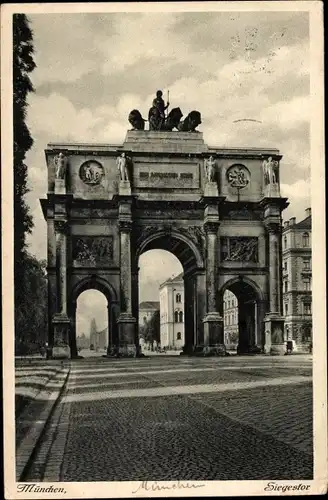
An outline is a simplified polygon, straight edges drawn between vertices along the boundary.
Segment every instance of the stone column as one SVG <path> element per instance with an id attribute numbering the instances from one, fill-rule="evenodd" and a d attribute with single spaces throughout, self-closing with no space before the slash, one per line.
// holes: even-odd
<path id="1" fill-rule="evenodd" d="M 193 277 L 194 297 L 194 343 L 193 354 L 198 355 L 203 355 L 204 349 L 204 325 L 203 320 L 206 316 L 206 275 L 205 271 L 201 270 L 195 272 Z"/>
<path id="2" fill-rule="evenodd" d="M 52 321 L 54 332 L 54 340 L 52 352 L 52 356 L 55 358 L 66 358 L 70 357 L 69 335 L 70 327 L 70 321 L 67 314 L 67 238 L 68 224 L 66 220 L 55 220 L 56 244 L 56 267 L 57 299 L 57 311 L 54 315 Z"/>
<path id="3" fill-rule="evenodd" d="M 78 356 L 77 344 L 76 333 L 76 312 L 77 304 L 78 303 L 74 302 L 70 305 L 69 310 L 69 315 L 71 324 L 70 333 L 70 339 L 71 357 L 74 358 Z"/>
<path id="4" fill-rule="evenodd" d="M 139 268 L 136 266 L 132 266 L 132 273 L 131 277 L 132 283 L 132 314 L 135 319 L 135 325 L 136 323 L 135 332 L 135 343 L 138 355 L 142 352 L 140 351 L 139 334 Z M 134 257 L 131 259 L 134 260 Z"/>
<path id="5" fill-rule="evenodd" d="M 205 271 L 200 271 L 195 274 L 195 298 L 196 318 L 196 322 L 195 326 L 196 330 L 196 345 L 204 345 L 203 319 L 206 314 L 206 276 Z"/>
<path id="6" fill-rule="evenodd" d="M 110 311 L 109 317 L 110 321 L 109 326 L 110 324 L 110 345 L 108 346 L 107 353 L 108 356 L 114 356 L 118 354 L 119 348 L 118 320 L 120 311 L 120 307 L 118 303 L 113 302 L 109 305 Z"/>
<path id="7" fill-rule="evenodd" d="M 280 242 L 281 233 L 280 230 L 280 224 L 277 222 L 272 222 L 267 224 L 269 252 L 269 312 L 265 318 L 265 352 L 273 354 L 284 354 L 286 350 L 284 339 L 284 319 L 281 315 L 280 275 L 281 271 L 280 266 L 281 259 L 279 253 L 281 251 Z"/>
<path id="8" fill-rule="evenodd" d="M 186 276 L 185 274 L 184 279 L 184 335 L 185 343 L 183 349 L 183 354 L 192 354 L 193 350 L 194 338 L 194 293 L 193 280 L 192 276 Z M 173 322 L 174 320 L 174 307 L 173 309 Z"/>
<path id="9" fill-rule="evenodd" d="M 132 314 L 132 280 L 131 257 L 131 238 L 132 220 L 119 220 L 120 240 L 120 298 L 121 312 L 118 319 L 119 331 L 119 351 L 121 355 L 127 356 L 136 355 L 135 335 L 136 321 Z"/>
<path id="10" fill-rule="evenodd" d="M 111 305 L 108 301 L 107 306 L 107 322 L 108 326 L 107 343 L 107 353 L 110 352 L 111 352 L 112 344 L 112 326 L 111 309 Z"/>
<path id="11" fill-rule="evenodd" d="M 204 326 L 204 340 L 205 350 L 210 353 L 212 351 L 218 354 L 225 354 L 225 349 L 223 335 L 223 318 L 219 313 L 217 307 L 218 279 L 218 265 L 217 265 L 219 249 L 218 238 L 218 233 L 219 221 L 205 221 L 204 227 L 206 234 L 206 245 L 207 249 L 206 256 L 206 281 L 207 303 L 207 314 L 203 320 Z"/>

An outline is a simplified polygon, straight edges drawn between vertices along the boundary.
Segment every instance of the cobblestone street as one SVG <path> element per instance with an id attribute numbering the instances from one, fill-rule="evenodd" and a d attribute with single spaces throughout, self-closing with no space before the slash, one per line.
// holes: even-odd
<path id="1" fill-rule="evenodd" d="M 31 481 L 108 481 L 149 480 L 217 480 L 312 479 L 312 361 L 309 356 L 269 357 L 186 358 L 157 356 L 150 358 L 123 360 L 96 358 L 81 359 L 73 362 L 66 389 L 57 406 L 26 480 Z"/>

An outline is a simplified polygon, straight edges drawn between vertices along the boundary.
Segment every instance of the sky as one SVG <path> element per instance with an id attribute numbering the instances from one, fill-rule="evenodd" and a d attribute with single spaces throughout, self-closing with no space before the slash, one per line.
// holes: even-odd
<path id="1" fill-rule="evenodd" d="M 156 90 L 162 89 L 166 98 L 169 89 L 171 107 L 180 107 L 185 115 L 194 108 L 202 113 L 201 131 L 207 144 L 219 147 L 277 147 L 283 155 L 280 168 L 282 195 L 289 198 L 290 205 L 284 213 L 284 220 L 296 216 L 297 220 L 303 220 L 305 208 L 310 207 L 309 84 L 309 37 L 308 16 L 306 12 L 173 12 L 167 13 L 47 14 L 28 15 L 34 35 L 35 59 L 37 67 L 30 76 L 36 91 L 29 96 L 28 125 L 35 143 L 25 159 L 29 169 L 29 186 L 31 190 L 26 198 L 34 218 L 35 229 L 29 239 L 30 251 L 39 258 L 46 259 L 46 227 L 38 200 L 47 194 L 47 173 L 44 153 L 47 143 L 64 141 L 118 144 L 122 143 L 130 126 L 127 120 L 129 112 L 136 108 L 146 117 Z M 175 257 L 162 251 L 152 251 L 140 257 L 140 300 L 155 300 L 159 283 L 183 270 Z M 96 295 L 84 294 L 79 300 L 83 314 L 79 315 L 81 328 L 88 331 L 91 315 L 98 316 Z"/>

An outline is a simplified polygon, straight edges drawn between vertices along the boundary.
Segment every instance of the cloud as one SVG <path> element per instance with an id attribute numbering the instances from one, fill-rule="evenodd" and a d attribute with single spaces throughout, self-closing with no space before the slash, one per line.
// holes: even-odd
<path id="1" fill-rule="evenodd" d="M 305 208 L 311 207 L 311 184 L 309 180 L 305 180 L 301 179 L 290 185 L 285 184 L 281 184 L 281 195 L 288 198 L 290 205 L 283 212 L 282 216 L 283 220 L 287 220 L 292 217 L 296 217 L 298 223 L 306 217 L 305 212 Z"/>
<path id="2" fill-rule="evenodd" d="M 33 136 L 44 132 L 45 128 L 49 137 L 52 142 L 60 138 L 67 140 L 77 140 L 80 142 L 84 140 L 88 140 L 92 134 L 92 131 L 101 120 L 101 117 L 93 113 L 90 109 L 84 108 L 77 110 L 67 98 L 54 93 L 47 97 L 42 97 L 32 94 L 29 99 L 29 110 L 27 122 Z"/>

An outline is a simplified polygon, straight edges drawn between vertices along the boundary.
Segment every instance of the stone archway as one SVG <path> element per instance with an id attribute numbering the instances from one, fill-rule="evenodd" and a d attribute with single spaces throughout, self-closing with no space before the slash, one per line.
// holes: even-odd
<path id="1" fill-rule="evenodd" d="M 264 343 L 263 328 L 265 295 L 261 289 L 253 280 L 246 276 L 237 276 L 230 279 L 224 283 L 218 293 L 218 306 L 222 316 L 224 315 L 223 304 L 224 291 L 228 290 L 232 292 L 238 301 L 238 342 L 237 353 L 242 354 L 252 352 L 262 352 Z"/>
<path id="2" fill-rule="evenodd" d="M 76 318 L 77 300 L 82 293 L 88 290 L 97 290 L 103 294 L 107 301 L 108 333 L 108 352 L 113 345 L 117 345 L 118 341 L 118 337 L 117 320 L 119 312 L 119 306 L 117 294 L 113 286 L 105 279 L 98 275 L 92 275 L 79 279 L 72 287 L 68 302 L 68 315 L 70 322 L 69 342 L 72 359 L 78 355 L 76 341 Z"/>
<path id="3" fill-rule="evenodd" d="M 201 226 L 198 232 L 200 236 L 198 242 L 193 241 L 184 234 L 178 230 L 163 230 L 155 228 L 146 230 L 142 227 L 135 230 L 139 236 L 136 247 L 135 258 L 133 264 L 134 274 L 132 295 L 134 299 L 133 315 L 138 319 L 139 289 L 139 282 L 138 278 L 139 270 L 138 264 L 139 258 L 145 252 L 158 249 L 167 251 L 177 257 L 181 264 L 183 269 L 184 291 L 184 323 L 185 339 L 184 352 L 192 352 L 194 346 L 203 343 L 203 324 L 202 320 L 206 313 L 206 303 L 205 274 L 204 261 L 202 253 L 203 246 L 201 240 L 204 236 Z"/>
<path id="4" fill-rule="evenodd" d="M 186 295 L 186 330 L 190 331 L 186 344 L 186 351 L 197 345 L 200 352 L 224 353 L 223 319 L 218 308 L 218 290 L 227 277 L 247 273 L 261 280 L 268 296 L 261 308 L 261 317 L 265 315 L 265 338 L 268 351 L 283 352 L 283 328 L 281 282 L 281 212 L 288 205 L 287 200 L 279 196 L 279 185 L 270 186 L 264 172 L 278 170 L 281 156 L 277 149 L 246 148 L 242 150 L 209 146 L 204 142 L 202 133 L 133 130 L 128 132 L 122 145 L 60 144 L 49 144 L 46 153 L 48 173 L 48 196 L 40 201 L 47 222 L 49 299 L 49 338 L 53 357 L 66 357 L 70 355 L 69 332 L 74 314 L 74 301 L 70 291 L 81 280 L 90 286 L 90 276 L 99 277 L 92 283 L 97 285 L 101 279 L 111 283 L 117 292 L 116 300 L 118 333 L 116 346 L 122 355 L 137 355 L 139 346 L 137 329 L 138 305 L 138 257 L 142 252 L 156 247 L 168 250 L 178 257 L 183 266 Z M 252 293 L 245 283 L 244 292 Z"/>

